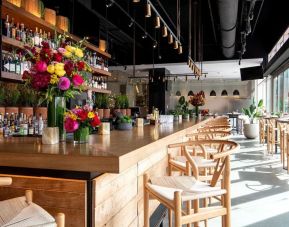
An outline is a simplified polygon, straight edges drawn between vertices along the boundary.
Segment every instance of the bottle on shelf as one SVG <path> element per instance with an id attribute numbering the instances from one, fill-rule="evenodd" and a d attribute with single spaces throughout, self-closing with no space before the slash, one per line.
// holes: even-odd
<path id="1" fill-rule="evenodd" d="M 38 27 L 36 27 L 35 30 L 33 39 L 34 41 L 34 45 L 37 47 L 39 47 L 40 43 L 40 39 L 38 31 Z"/>
<path id="2" fill-rule="evenodd" d="M 28 136 L 34 136 L 34 130 L 33 121 L 31 117 L 29 117 L 28 124 Z"/>
<path id="3" fill-rule="evenodd" d="M 43 119 L 41 114 L 39 115 L 38 126 L 38 132 L 39 136 L 42 136 L 43 133 L 44 123 Z"/>
<path id="4" fill-rule="evenodd" d="M 39 46 L 42 46 L 43 37 L 42 33 L 42 29 L 40 29 L 39 32 Z"/>
<path id="5" fill-rule="evenodd" d="M 12 18 L 11 23 L 11 38 L 16 39 L 16 27 L 14 23 L 14 18 Z"/>
<path id="6" fill-rule="evenodd" d="M 9 16 L 7 13 L 6 17 L 5 26 L 5 31 L 4 29 L 5 33 L 4 35 L 10 38 L 11 36 L 11 25 L 9 21 Z"/>
<path id="7" fill-rule="evenodd" d="M 21 31 L 19 23 L 17 21 L 16 28 L 16 40 L 21 41 Z"/>
<path id="8" fill-rule="evenodd" d="M 24 43 L 26 43 L 27 39 L 26 41 L 26 33 L 24 25 L 24 23 L 21 23 L 20 26 L 21 28 L 20 33 L 21 31 L 20 36 L 21 37 L 20 40 Z"/>

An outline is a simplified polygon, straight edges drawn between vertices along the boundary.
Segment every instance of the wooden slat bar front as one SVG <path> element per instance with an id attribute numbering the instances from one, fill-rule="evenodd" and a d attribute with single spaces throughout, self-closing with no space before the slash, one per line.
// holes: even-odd
<path id="1" fill-rule="evenodd" d="M 193 121 L 187 121 L 170 125 L 149 125 L 142 128 L 134 128 L 130 131 L 112 131 L 110 135 L 91 135 L 88 145 L 75 145 L 71 143 L 63 143 L 56 145 L 42 145 L 39 138 L 16 138 L 0 139 L 0 175 L 13 176 L 12 186 L 0 187 L 0 201 L 20 195 L 27 189 L 35 191 L 35 201 L 51 213 L 62 212 L 66 214 L 67 226 L 93 226 L 97 227 L 106 226 L 143 226 L 143 201 L 142 176 L 146 172 L 152 175 L 162 176 L 167 174 L 167 144 L 184 141 L 185 135 L 195 130 L 210 119 L 201 122 Z M 159 204 L 153 201 L 150 207 L 152 213 Z"/>

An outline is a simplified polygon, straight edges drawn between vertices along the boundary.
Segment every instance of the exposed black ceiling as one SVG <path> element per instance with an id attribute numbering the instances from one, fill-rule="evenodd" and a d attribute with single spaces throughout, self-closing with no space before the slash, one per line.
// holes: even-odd
<path id="1" fill-rule="evenodd" d="M 144 18 L 146 0 L 142 0 L 138 3 L 133 3 L 132 0 L 113 0 L 116 2 L 109 7 L 105 7 L 110 4 L 111 0 L 81 0 L 77 1 L 69 0 L 64 1 L 48 0 L 43 1 L 52 7 L 59 6 L 60 13 L 73 17 L 72 22 L 73 32 L 79 35 L 94 37 L 97 43 L 98 36 L 108 40 L 109 44 L 109 51 L 113 57 L 112 64 L 128 65 L 133 63 L 133 27 L 128 26 L 131 21 L 127 14 L 134 18 L 136 22 L 144 28 L 145 27 L 150 36 L 159 42 L 159 46 L 154 51 L 154 63 L 182 62 L 187 61 L 188 51 L 188 11 L 189 5 L 188 0 L 180 0 L 181 4 L 181 39 L 184 51 L 182 55 L 178 55 L 176 51 L 168 43 L 166 38 L 162 38 L 159 30 L 153 29 L 154 13 L 151 18 Z M 256 0 L 253 12 L 254 17 L 251 23 L 252 32 L 247 36 L 246 43 L 246 51 L 242 58 L 249 58 L 264 57 L 271 49 L 289 25 L 289 18 L 287 14 L 288 8 L 288 0 Z M 213 0 L 197 0 L 199 7 L 198 12 L 201 12 L 201 23 L 203 42 L 203 60 L 222 60 L 226 58 L 222 55 L 221 46 L 220 27 L 217 1 Z M 153 43 L 151 39 L 142 39 L 143 31 L 136 26 L 136 64 L 144 64 L 153 63 Z M 172 30 L 176 33 L 176 8 L 177 0 L 151 0 L 153 4 Z M 251 0 L 239 0 L 236 39 L 236 51 L 234 59 L 238 59 L 240 54 L 238 52 L 241 48 L 241 32 L 245 30 L 244 18 L 250 6 Z M 121 11 L 118 5 L 123 9 L 126 13 Z M 261 7 L 260 16 L 257 16 Z M 74 12 L 73 9 L 73 1 L 74 3 Z M 209 2 L 211 7 L 210 12 Z"/>

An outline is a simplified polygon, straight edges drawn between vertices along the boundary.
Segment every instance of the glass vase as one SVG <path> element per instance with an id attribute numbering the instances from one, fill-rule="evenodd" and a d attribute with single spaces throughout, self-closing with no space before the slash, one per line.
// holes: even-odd
<path id="1" fill-rule="evenodd" d="M 64 114 L 66 110 L 66 101 L 64 97 L 54 97 L 52 101 L 48 103 L 47 120 L 47 126 L 50 127 L 58 127 L 59 129 L 59 140 L 61 141 L 65 141 L 66 139 L 66 133 L 64 127 Z"/>
<path id="2" fill-rule="evenodd" d="M 199 113 L 199 106 L 195 106 L 195 114 L 198 119 Z"/>
<path id="3" fill-rule="evenodd" d="M 87 127 L 81 127 L 76 131 L 74 133 L 74 143 L 80 144 L 84 143 L 88 143 L 89 137 L 89 128 Z"/>

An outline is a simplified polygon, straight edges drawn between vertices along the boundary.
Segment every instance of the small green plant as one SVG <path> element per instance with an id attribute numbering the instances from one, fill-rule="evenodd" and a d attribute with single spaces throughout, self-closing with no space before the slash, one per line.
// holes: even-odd
<path id="1" fill-rule="evenodd" d="M 123 95 L 123 106 L 126 110 L 129 106 L 129 100 L 127 95 Z"/>
<path id="2" fill-rule="evenodd" d="M 4 106 L 5 104 L 5 92 L 4 88 L 2 84 L 0 84 L 0 106 Z"/>
<path id="3" fill-rule="evenodd" d="M 96 94 L 95 99 L 95 104 L 96 108 L 100 108 L 98 109 L 102 108 L 103 97 L 102 94 Z"/>
<path id="4" fill-rule="evenodd" d="M 261 113 L 263 105 L 263 101 L 262 99 L 259 101 L 257 106 L 256 107 L 255 101 L 253 98 L 253 103 L 248 107 L 250 108 L 244 108 L 243 107 L 242 112 L 249 117 L 251 125 L 253 122 L 254 124 L 254 120 L 259 117 L 261 117 L 262 113 Z"/>
<path id="5" fill-rule="evenodd" d="M 20 91 L 21 95 L 19 99 L 19 102 L 21 106 L 32 107 L 36 107 L 38 104 L 39 97 L 39 93 L 36 91 L 24 85 L 18 85 L 18 90 Z"/>
<path id="6" fill-rule="evenodd" d="M 131 117 L 125 115 L 120 117 L 119 118 L 117 122 L 120 123 L 132 123 L 132 121 Z"/>
<path id="7" fill-rule="evenodd" d="M 115 107 L 116 109 L 120 109 L 122 104 L 122 96 L 120 95 L 116 95 L 115 98 Z"/>
<path id="8" fill-rule="evenodd" d="M 101 107 L 104 109 L 108 109 L 109 107 L 109 96 L 104 94 L 102 96 L 102 102 Z"/>
<path id="9" fill-rule="evenodd" d="M 4 89 L 4 102 L 6 106 L 18 106 L 20 97 L 21 95 L 20 90 L 19 92 L 17 84 L 5 84 Z"/>

